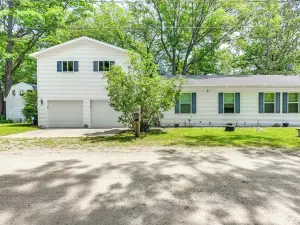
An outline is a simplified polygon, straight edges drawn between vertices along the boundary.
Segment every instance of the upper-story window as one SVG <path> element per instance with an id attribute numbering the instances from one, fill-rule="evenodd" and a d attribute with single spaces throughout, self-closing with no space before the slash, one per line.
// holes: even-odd
<path id="1" fill-rule="evenodd" d="M 94 72 L 98 72 L 109 71 L 112 66 L 115 65 L 115 61 L 94 61 L 93 64 L 93 68 Z"/>
<path id="2" fill-rule="evenodd" d="M 79 62 L 77 61 L 57 61 L 57 72 L 78 72 L 79 70 Z"/>

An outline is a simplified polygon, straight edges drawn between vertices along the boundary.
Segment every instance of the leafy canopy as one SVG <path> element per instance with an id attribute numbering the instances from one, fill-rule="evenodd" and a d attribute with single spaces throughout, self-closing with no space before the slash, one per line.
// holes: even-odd
<path id="1" fill-rule="evenodd" d="M 117 111 L 122 113 L 118 120 L 125 125 L 133 126 L 134 123 L 133 118 L 133 114 L 141 108 L 141 118 L 150 122 L 154 119 L 163 117 L 163 112 L 170 110 L 171 108 L 175 106 L 175 101 L 180 95 L 182 84 L 184 84 L 184 79 L 178 78 L 167 79 L 159 75 L 157 68 L 151 57 L 143 58 L 135 54 L 130 54 L 130 60 L 127 71 L 125 71 L 119 66 L 115 66 L 108 72 L 105 75 L 108 84 L 106 88 L 108 90 L 108 94 L 110 98 L 110 105 Z"/>

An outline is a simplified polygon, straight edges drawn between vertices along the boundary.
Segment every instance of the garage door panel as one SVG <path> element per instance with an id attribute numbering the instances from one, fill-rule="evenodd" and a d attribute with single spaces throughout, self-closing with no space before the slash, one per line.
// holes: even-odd
<path id="1" fill-rule="evenodd" d="M 72 127 L 76 128 L 83 127 L 83 101 L 49 101 L 48 104 L 49 126 L 54 128 L 56 127 L 60 128 L 67 127 Z"/>
<path id="2" fill-rule="evenodd" d="M 110 106 L 109 105 L 108 101 L 95 101 L 95 100 L 91 102 L 91 107 L 92 127 L 95 128 L 113 128 L 122 127 L 122 124 L 118 123 L 118 119 L 121 114 L 122 113 L 117 112 Z"/>

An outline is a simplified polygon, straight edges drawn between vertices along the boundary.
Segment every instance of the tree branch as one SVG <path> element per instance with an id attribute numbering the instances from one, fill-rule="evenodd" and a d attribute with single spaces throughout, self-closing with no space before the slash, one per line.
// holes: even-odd
<path id="1" fill-rule="evenodd" d="M 19 68 L 23 61 L 26 55 L 34 46 L 39 39 L 44 33 L 45 32 L 41 32 L 41 33 L 32 38 L 29 42 L 26 49 L 22 52 L 21 53 L 18 58 L 15 65 L 13 65 L 13 69 L 12 72 L 14 72 Z"/>

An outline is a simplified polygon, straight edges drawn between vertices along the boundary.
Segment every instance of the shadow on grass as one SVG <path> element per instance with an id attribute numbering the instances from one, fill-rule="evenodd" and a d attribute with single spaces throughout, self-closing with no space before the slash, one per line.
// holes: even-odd
<path id="1" fill-rule="evenodd" d="M 105 136 L 105 132 L 101 133 L 104 135 L 102 136 L 90 136 L 82 138 L 82 140 L 88 142 L 92 143 L 103 142 L 119 142 L 117 143 L 131 142 L 136 140 L 143 139 L 150 136 L 155 136 L 162 135 L 166 134 L 166 132 L 162 130 L 158 129 L 156 130 L 152 130 L 148 133 L 141 133 L 141 134 L 140 138 L 135 137 L 135 136 L 134 132 L 130 130 L 120 131 L 119 133 L 112 136 Z"/>

